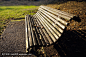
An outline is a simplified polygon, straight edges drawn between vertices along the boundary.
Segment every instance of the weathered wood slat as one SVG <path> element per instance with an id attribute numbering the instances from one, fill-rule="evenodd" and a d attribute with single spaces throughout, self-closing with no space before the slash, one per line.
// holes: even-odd
<path id="1" fill-rule="evenodd" d="M 43 37 L 40 37 L 42 40 L 43 45 L 50 44 L 49 43 L 41 29 L 39 29 L 40 33 Z M 36 25 L 41 26 L 37 23 L 39 22 L 35 22 L 35 24 L 38 24 Z M 40 27 L 40 28 L 41 28 L 42 27 Z M 46 43 L 47 44 L 45 44 L 45 43 Z"/>
<path id="2" fill-rule="evenodd" d="M 68 23 L 64 20 L 61 19 L 61 18 L 54 15 L 46 11 L 41 8 L 39 8 L 39 11 L 43 11 L 41 12 L 45 13 L 49 15 L 58 21 L 60 21 L 62 24 L 67 25 Z"/>
<path id="3" fill-rule="evenodd" d="M 68 16 L 66 16 L 62 14 L 54 12 L 51 10 L 45 7 L 41 6 L 41 8 L 45 9 L 50 12 L 60 17 L 62 17 L 67 20 L 69 21 L 71 18 Z M 67 13 L 66 12 L 66 14 L 67 14 Z"/>
<path id="4" fill-rule="evenodd" d="M 61 24 L 61 23 L 54 19 L 50 16 L 48 14 L 44 13 L 48 18 L 52 20 L 52 21 L 63 29 L 65 29 L 65 26 Z M 43 13 L 42 10 L 41 12 Z M 37 13 L 36 12 L 36 14 L 37 14 Z"/>
<path id="5" fill-rule="evenodd" d="M 39 36 L 37 32 L 37 27 L 35 26 L 34 30 L 35 36 L 37 40 L 38 45 L 42 45 L 41 41 L 40 40 Z M 34 22 L 34 24 L 35 24 L 35 23 Z"/>
<path id="6" fill-rule="evenodd" d="M 33 31 L 34 27 L 33 28 L 34 22 L 33 24 L 33 19 L 31 18 L 30 24 L 31 22 L 31 27 L 32 37 L 34 46 L 37 45 L 36 37 L 35 36 Z"/>
<path id="7" fill-rule="evenodd" d="M 28 23 L 28 27 L 29 37 L 28 35 L 29 39 L 29 46 L 33 46 L 32 36 L 31 33 L 32 35 L 31 28 L 31 24 L 30 20 L 31 22 L 29 14 L 27 18 Z"/>
<path id="8" fill-rule="evenodd" d="M 63 30 L 59 27 L 53 22 L 48 18 L 40 12 L 39 12 L 50 24 L 54 26 L 52 27 L 54 27 L 61 33 L 63 33 Z"/>
<path id="9" fill-rule="evenodd" d="M 55 9 L 45 6 L 39 6 L 46 9 L 47 7 L 47 9 L 60 14 L 67 16 L 71 18 L 75 17 L 74 16 L 78 17 L 77 16 L 66 12 Z"/>
<path id="10" fill-rule="evenodd" d="M 37 14 L 36 16 L 38 19 L 43 25 L 48 33 L 51 37 L 54 42 L 56 41 L 55 37 L 53 35 L 55 34 L 51 35 L 53 34 L 50 32 L 52 32 L 50 27 L 43 22 L 43 20 L 41 20 L 40 16 Z"/>
<path id="11" fill-rule="evenodd" d="M 38 33 L 40 41 L 42 45 L 45 45 L 45 42 L 44 42 L 42 37 L 41 36 L 39 29 L 39 27 L 36 23 L 38 22 L 34 23 L 36 24 L 36 29 Z"/>
<path id="12" fill-rule="evenodd" d="M 27 27 L 28 29 L 27 20 L 27 14 L 25 17 L 25 29 L 26 41 L 26 52 L 28 52 L 27 49 L 29 48 L 28 43 L 28 35 L 27 37 L 28 33 Z"/>
<path id="13" fill-rule="evenodd" d="M 43 37 L 46 41 L 44 41 L 48 44 L 46 45 L 51 44 L 53 43 L 49 36 L 44 28 L 42 29 L 40 29 L 41 34 L 45 33 L 44 34 Z M 41 24 L 39 20 L 37 20 L 38 24 L 41 25 L 41 28 L 44 26 Z M 45 35 L 45 36 L 44 37 L 44 35 Z"/>
<path id="14" fill-rule="evenodd" d="M 40 14 L 38 14 L 42 19 L 43 22 L 45 22 L 46 25 L 48 25 L 48 27 L 52 28 L 50 30 L 54 36 L 56 37 L 57 40 L 59 37 L 58 36 L 61 36 L 61 34 L 51 24 L 49 24 L 49 22 L 46 21 Z M 56 35 L 56 34 L 58 34 Z M 57 35 L 59 35 L 57 36 Z"/>

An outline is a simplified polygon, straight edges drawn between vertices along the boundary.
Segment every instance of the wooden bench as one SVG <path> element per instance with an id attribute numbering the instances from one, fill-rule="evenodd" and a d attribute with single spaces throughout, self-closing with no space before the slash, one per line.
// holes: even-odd
<path id="1" fill-rule="evenodd" d="M 45 46 L 50 45 L 56 42 L 61 36 L 65 28 L 68 24 L 69 21 L 75 17 L 76 17 L 76 15 L 70 14 L 59 10 L 55 9 L 45 6 L 40 6 L 36 14 L 32 16 L 30 15 L 26 15 L 25 18 L 25 28 L 26 32 L 25 30 L 26 36 L 26 52 L 28 52 L 27 48 L 28 49 L 29 49 L 34 46 Z"/>

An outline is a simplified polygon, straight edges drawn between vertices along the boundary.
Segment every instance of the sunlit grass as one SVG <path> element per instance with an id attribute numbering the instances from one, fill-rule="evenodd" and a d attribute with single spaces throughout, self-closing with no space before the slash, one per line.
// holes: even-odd
<path id="1" fill-rule="evenodd" d="M 30 12 L 32 10 L 33 12 L 34 10 L 32 10 L 32 9 L 36 9 L 37 8 L 37 6 L 0 6 L 0 21 L 1 19 L 20 18 L 21 17 L 21 18 L 24 17 L 24 15 L 29 14 Z M 31 10 L 30 10 L 31 9 Z"/>
<path id="2" fill-rule="evenodd" d="M 25 15 L 30 14 L 30 15 L 34 15 L 36 12 L 38 8 L 38 6 L 24 6 L 20 5 L 22 6 L 0 6 L 0 34 L 6 25 L 7 21 L 13 19 L 24 19 L 25 17 Z"/>

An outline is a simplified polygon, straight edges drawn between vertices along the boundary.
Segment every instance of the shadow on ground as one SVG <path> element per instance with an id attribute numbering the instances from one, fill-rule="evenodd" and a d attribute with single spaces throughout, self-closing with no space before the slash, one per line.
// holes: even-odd
<path id="1" fill-rule="evenodd" d="M 54 47 L 58 52 L 61 57 L 82 57 L 86 56 L 86 37 L 85 39 L 86 35 L 85 37 L 86 33 L 86 30 L 65 30 L 65 32 L 63 34 L 61 38 L 60 37 L 56 44 L 54 44 Z"/>

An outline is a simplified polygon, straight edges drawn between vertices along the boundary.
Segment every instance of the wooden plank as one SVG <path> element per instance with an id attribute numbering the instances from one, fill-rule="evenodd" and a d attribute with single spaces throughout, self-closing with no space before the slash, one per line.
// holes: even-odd
<path id="1" fill-rule="evenodd" d="M 45 28 L 48 33 L 54 42 L 56 42 L 56 40 L 52 34 L 51 35 L 50 28 L 45 24 L 44 23 L 41 19 L 40 16 L 36 14 L 36 16 L 38 19 L 42 24 Z"/>
<path id="2" fill-rule="evenodd" d="M 42 45 L 40 38 L 37 31 L 37 27 L 35 26 L 34 25 L 34 30 L 35 36 L 37 40 L 38 45 Z M 36 25 L 34 21 L 33 23 L 35 25 Z M 32 17 L 32 19 L 33 19 L 33 18 Z"/>
<path id="3" fill-rule="evenodd" d="M 58 21 L 60 21 L 62 24 L 67 25 L 69 24 L 64 20 L 61 19 L 61 18 L 54 15 L 46 11 L 41 8 L 39 8 L 40 11 L 44 11 L 42 12 L 45 13 L 49 15 Z"/>
<path id="4" fill-rule="evenodd" d="M 47 8 L 43 7 L 41 7 L 41 8 L 46 10 L 56 15 L 65 19 L 69 21 L 71 18 L 67 16 L 63 15 L 59 13 L 54 12 Z M 38 8 L 38 10 L 39 10 L 39 9 Z"/>
<path id="5" fill-rule="evenodd" d="M 45 15 L 52 20 L 52 21 L 63 29 L 65 29 L 65 26 L 63 25 L 59 22 L 47 14 L 45 12 L 44 15 Z M 39 11 L 42 12 L 43 14 L 43 11 Z"/>
<path id="6" fill-rule="evenodd" d="M 34 25 L 33 22 L 32 17 L 30 23 L 31 24 L 31 28 L 32 36 L 34 46 L 37 45 L 36 37 L 35 36 L 33 30 L 34 27 L 32 26 Z"/>
<path id="7" fill-rule="evenodd" d="M 48 25 L 48 27 L 52 28 L 50 30 L 54 36 L 56 37 L 57 40 L 61 36 L 61 33 L 59 33 L 49 22 L 47 22 L 47 20 L 44 19 L 40 14 L 39 15 L 42 19 L 43 22 L 45 22 L 46 25 Z M 56 35 L 56 34 L 58 34 Z M 57 35 L 59 35 L 57 36 Z M 59 37 L 58 36 L 59 36 Z"/>
<path id="8" fill-rule="evenodd" d="M 40 43 L 41 41 L 42 45 L 45 45 L 45 42 L 44 42 L 42 37 L 41 36 L 39 29 L 38 30 L 39 27 L 36 21 L 35 25 L 36 23 L 36 29 L 39 35 Z"/>
<path id="9" fill-rule="evenodd" d="M 47 40 L 46 42 L 45 38 L 42 38 L 44 37 L 45 37 L 42 32 L 41 29 L 38 29 L 40 34 L 39 33 L 40 37 L 40 39 L 43 45 L 46 45 Z M 37 26 L 39 26 L 38 23 L 39 22 L 36 22 Z M 41 35 L 44 36 L 42 37 L 41 38 Z"/>
<path id="10" fill-rule="evenodd" d="M 49 23 L 53 25 L 53 27 L 54 27 L 61 33 L 63 33 L 63 30 L 59 27 L 53 22 L 43 14 L 40 12 L 39 12 Z"/>
<path id="11" fill-rule="evenodd" d="M 49 36 L 45 30 L 44 28 L 43 30 L 43 27 L 41 23 L 37 20 L 37 24 L 40 25 L 42 29 L 39 29 L 40 32 L 44 39 L 44 40 L 46 43 L 48 45 L 53 43 Z"/>
<path id="12" fill-rule="evenodd" d="M 75 16 L 77 16 L 66 12 L 55 9 L 45 6 L 40 6 L 40 7 L 44 8 L 48 8 L 47 9 L 57 13 L 59 13 L 69 17 L 72 18 Z"/>
<path id="13" fill-rule="evenodd" d="M 28 28 L 29 36 L 28 35 L 29 39 L 29 45 L 30 47 L 33 46 L 32 37 L 31 33 L 32 34 L 31 29 L 31 25 L 30 21 L 31 23 L 30 16 L 29 14 L 27 17 L 28 24 Z"/>
<path id="14" fill-rule="evenodd" d="M 28 44 L 28 35 L 27 37 L 28 32 L 27 27 L 28 29 L 27 22 L 27 15 L 25 15 L 25 29 L 26 41 L 26 53 L 29 51 L 27 51 L 29 47 Z"/>

